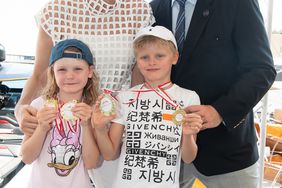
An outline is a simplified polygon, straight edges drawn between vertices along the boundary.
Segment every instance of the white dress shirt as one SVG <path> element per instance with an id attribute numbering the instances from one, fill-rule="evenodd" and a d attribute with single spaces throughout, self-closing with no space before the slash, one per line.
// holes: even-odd
<path id="1" fill-rule="evenodd" d="M 185 35 L 186 37 L 190 24 L 193 13 L 197 0 L 187 0 L 185 4 Z M 180 8 L 178 2 L 177 4 L 176 0 L 172 0 L 171 4 L 172 10 L 172 29 L 173 33 L 175 33 L 175 29 L 177 20 L 177 18 L 179 11 Z"/>

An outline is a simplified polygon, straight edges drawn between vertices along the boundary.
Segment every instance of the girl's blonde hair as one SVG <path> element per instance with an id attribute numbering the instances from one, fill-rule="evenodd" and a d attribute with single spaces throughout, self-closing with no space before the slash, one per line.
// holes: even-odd
<path id="1" fill-rule="evenodd" d="M 96 73 L 94 69 L 93 70 L 93 75 L 90 79 L 89 77 L 88 80 L 83 90 L 82 97 L 82 101 L 89 105 L 94 105 L 97 98 L 99 94 L 98 85 L 98 78 Z M 52 65 L 48 67 L 47 78 L 47 83 L 45 87 L 43 89 L 41 93 L 44 98 L 49 99 L 56 99 L 59 91 L 59 88 L 56 82 L 54 72 L 54 67 L 53 69 L 54 64 L 52 64 Z M 67 50 L 73 52 L 80 52 L 80 50 L 74 47 L 70 47 L 65 50 Z"/>
<path id="2" fill-rule="evenodd" d="M 145 45 L 150 44 L 157 44 L 162 46 L 167 47 L 174 53 L 176 53 L 178 52 L 173 42 L 162 39 L 155 36 L 150 35 L 144 36 L 139 39 L 138 39 L 133 43 L 134 53 L 136 57 L 137 50 L 143 48 Z"/>

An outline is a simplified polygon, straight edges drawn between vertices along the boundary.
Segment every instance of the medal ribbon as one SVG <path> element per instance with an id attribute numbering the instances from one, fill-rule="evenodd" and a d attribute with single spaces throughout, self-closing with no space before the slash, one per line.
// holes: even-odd
<path id="1" fill-rule="evenodd" d="M 136 98 L 134 100 L 127 102 L 123 103 L 126 104 L 131 104 L 135 102 L 139 97 L 141 93 L 145 92 L 149 92 L 153 91 L 168 103 L 174 107 L 177 108 L 178 106 L 168 95 L 164 90 L 164 88 L 170 85 L 171 83 L 170 81 L 160 85 L 159 85 L 157 90 L 152 87 L 148 84 L 147 83 L 142 85 L 140 88 L 141 89 L 127 90 L 117 90 L 103 89 L 105 94 L 108 94 L 116 100 L 118 99 L 116 97 L 112 95 L 112 93 L 121 92 L 129 91 L 130 92 L 136 92 L 137 94 Z M 146 86 L 144 85 L 148 85 L 149 89 L 142 89 Z"/>
<path id="2" fill-rule="evenodd" d="M 163 84 L 158 86 L 158 89 L 156 89 L 152 87 L 147 83 L 144 83 L 159 96 L 172 106 L 176 108 L 179 106 L 179 105 L 174 102 L 169 95 L 165 92 L 164 88 L 165 88 L 171 84 L 173 83 L 169 82 L 171 81 L 167 82 Z"/>
<path id="3" fill-rule="evenodd" d="M 141 92 L 150 92 L 154 90 L 150 89 L 142 89 L 144 87 L 144 83 L 140 88 L 141 89 L 134 90 L 116 90 L 104 89 L 104 93 L 108 94 L 113 98 L 118 101 L 116 97 L 112 95 L 112 93 L 121 92 L 126 92 L 124 91 L 132 92 L 136 92 L 137 94 L 136 98 L 133 100 L 128 102 L 124 102 L 124 104 L 131 104 L 135 102 L 139 97 Z"/>
<path id="4" fill-rule="evenodd" d="M 55 125 L 61 135 L 65 135 L 64 127 L 63 125 L 63 117 L 61 115 L 61 108 L 63 105 L 63 104 L 58 107 L 59 114 L 58 116 L 59 120 L 59 124 L 57 120 L 56 118 L 55 120 Z M 76 125 L 72 126 L 71 121 L 65 120 L 64 121 L 66 121 L 67 124 L 71 132 L 75 133 L 77 131 L 78 123 L 81 121 L 79 120 L 75 120 L 75 124 Z"/>

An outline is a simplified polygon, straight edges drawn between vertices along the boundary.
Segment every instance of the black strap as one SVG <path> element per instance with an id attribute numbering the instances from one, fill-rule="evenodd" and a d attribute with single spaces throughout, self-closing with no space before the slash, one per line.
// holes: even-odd
<path id="1" fill-rule="evenodd" d="M 65 53 L 65 51 L 62 55 L 62 57 L 71 58 L 79 59 L 83 59 L 83 55 L 80 53 Z"/>

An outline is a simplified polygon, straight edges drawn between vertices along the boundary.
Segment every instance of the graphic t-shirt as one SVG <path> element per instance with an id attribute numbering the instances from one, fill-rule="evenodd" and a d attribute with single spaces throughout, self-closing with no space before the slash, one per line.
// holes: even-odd
<path id="1" fill-rule="evenodd" d="M 27 188 L 49 188 L 53 187 L 66 188 L 76 188 L 80 187 L 87 188 L 92 188 L 90 181 L 87 171 L 84 167 L 84 164 L 82 158 L 82 135 L 81 128 L 79 123 L 72 122 L 74 123 L 66 122 L 63 119 L 62 126 L 57 126 L 55 122 L 53 123 L 53 127 L 49 132 L 46 137 L 43 147 L 39 156 L 32 164 L 32 172 L 28 184 Z M 42 108 L 44 104 L 44 100 L 41 96 L 33 101 L 31 105 L 38 109 Z M 57 119 L 57 125 L 61 122 Z"/>
<path id="2" fill-rule="evenodd" d="M 114 185 L 115 188 L 140 188 L 151 188 L 179 188 L 179 173 L 181 157 L 181 143 L 182 127 L 174 124 L 172 120 L 168 118 L 175 112 L 176 108 L 167 102 L 166 97 L 162 98 L 155 91 L 141 92 L 139 96 L 136 92 L 127 91 L 119 94 L 118 98 L 120 106 L 119 117 L 113 121 L 125 126 L 125 136 L 119 160 L 118 171 Z M 193 91 L 181 88 L 175 84 L 170 88 L 164 91 L 173 101 L 181 107 L 186 107 L 190 105 L 201 104 L 198 95 Z M 141 84 L 131 89 L 136 91 L 141 88 Z"/>

